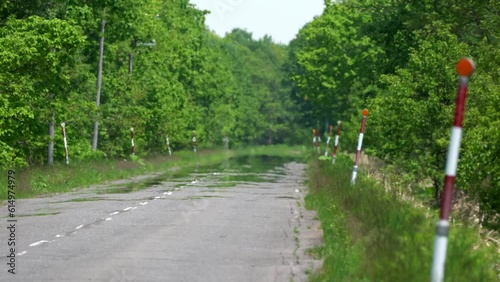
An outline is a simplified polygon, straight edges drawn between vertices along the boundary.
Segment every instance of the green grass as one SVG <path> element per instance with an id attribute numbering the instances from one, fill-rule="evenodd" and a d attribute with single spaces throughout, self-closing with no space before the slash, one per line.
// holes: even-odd
<path id="1" fill-rule="evenodd" d="M 235 150 L 225 150 L 221 149 L 211 150 L 199 150 L 196 155 L 191 151 L 184 151 L 174 152 L 174 156 L 162 155 L 150 156 L 143 159 L 134 156 L 125 160 L 121 159 L 110 160 L 106 159 L 87 161 L 70 160 L 69 167 L 62 163 L 51 165 L 35 166 L 27 168 L 15 169 L 15 188 L 16 198 L 29 198 L 44 195 L 66 192 L 84 188 L 109 181 L 127 178 L 134 176 L 158 172 L 164 173 L 170 171 L 176 174 L 189 173 L 195 168 L 210 165 L 214 165 L 233 157 L 266 155 L 270 156 L 300 158 L 304 155 L 305 147 L 290 147 L 282 145 L 276 146 L 261 146 L 251 147 Z M 0 172 L 0 194 L 0 200 L 7 200 L 7 171 Z"/>
<path id="2" fill-rule="evenodd" d="M 389 193 L 373 180 L 362 173 L 358 174 L 356 185 L 351 186 L 352 161 L 344 156 L 339 156 L 335 165 L 331 165 L 331 161 L 310 160 L 308 170 L 310 193 L 306 198 L 306 206 L 318 212 L 324 234 L 324 245 L 311 251 L 311 252 L 324 258 L 325 262 L 321 271 L 311 276 L 311 281 L 429 281 L 436 223 L 438 216 L 435 210 L 430 218 L 427 210 L 416 208 L 408 202 L 401 201 L 397 195 Z M 460 224 L 452 224 L 446 262 L 445 281 L 497 281 L 497 275 L 494 269 L 498 255 L 495 248 L 480 245 L 476 229 Z"/>

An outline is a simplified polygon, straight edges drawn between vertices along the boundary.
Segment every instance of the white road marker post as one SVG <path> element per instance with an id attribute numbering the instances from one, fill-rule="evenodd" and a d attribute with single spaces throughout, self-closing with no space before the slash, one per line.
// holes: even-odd
<path id="1" fill-rule="evenodd" d="M 313 147 L 313 151 L 315 149 L 317 140 L 316 139 L 316 130 L 314 129 L 312 130 L 313 136 L 312 143 Z"/>
<path id="2" fill-rule="evenodd" d="M 69 165 L 69 158 L 67 142 L 66 134 L 65 123 L 63 123 L 65 122 L 61 123 L 63 138 L 64 143 L 65 153 L 66 164 Z"/>
<path id="3" fill-rule="evenodd" d="M 130 128 L 131 138 L 131 154 L 134 155 L 135 155 L 135 151 L 134 136 L 134 128 Z"/>
<path id="4" fill-rule="evenodd" d="M 197 151 L 197 142 L 196 137 L 196 133 L 193 129 L 192 142 L 192 144 L 194 153 L 198 152 Z"/>
<path id="5" fill-rule="evenodd" d="M 475 64 L 471 59 L 463 58 L 458 62 L 456 67 L 459 75 L 459 86 L 456 101 L 456 105 L 454 117 L 454 121 L 451 132 L 450 143 L 448 150 L 446 163 L 444 185 L 443 192 L 441 198 L 441 205 L 440 218 L 437 224 L 436 233 L 431 275 L 431 282 L 442 282 L 444 279 L 444 273 L 446 258 L 449 228 L 449 215 L 451 210 L 453 190 L 457 167 L 462 134 L 462 129 L 464 114 L 465 103 L 468 89 L 468 81 L 475 69 Z"/>
<path id="6" fill-rule="evenodd" d="M 329 144 L 331 139 L 332 131 L 333 127 L 334 126 L 330 125 L 329 130 L 328 138 L 327 138 L 325 150 L 324 156 L 327 157 L 328 155 Z"/>
<path id="7" fill-rule="evenodd" d="M 172 154 L 170 145 L 168 133 L 166 136 L 166 143 L 168 148 L 169 156 L 173 155 Z"/>
<path id="8" fill-rule="evenodd" d="M 368 110 L 363 108 L 362 112 L 362 116 L 361 127 L 359 136 L 357 149 L 356 154 L 355 162 L 352 174 L 351 184 L 353 184 L 354 186 L 358 170 L 359 159 L 362 146 L 362 142 L 363 140 L 365 127 L 366 119 L 368 115 Z"/>
<path id="9" fill-rule="evenodd" d="M 316 145 L 317 149 L 317 153 L 320 154 L 321 137 L 321 134 L 319 130 L 315 133 L 317 133 L 317 141 Z"/>
<path id="10" fill-rule="evenodd" d="M 341 126 L 341 122 L 340 120 L 336 123 L 338 124 L 335 139 L 332 161 L 332 165 L 333 164 L 336 162 L 337 152 L 339 141 Z"/>

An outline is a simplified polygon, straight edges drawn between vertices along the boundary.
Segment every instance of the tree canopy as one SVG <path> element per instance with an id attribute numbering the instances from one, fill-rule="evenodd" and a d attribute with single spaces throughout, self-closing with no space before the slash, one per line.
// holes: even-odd
<path id="1" fill-rule="evenodd" d="M 437 197 L 444 178 L 444 168 L 455 104 L 458 81 L 455 65 L 463 57 L 470 57 L 476 62 L 477 70 L 471 78 L 465 116 L 464 133 L 458 170 L 457 187 L 465 191 L 480 203 L 484 223 L 499 227 L 498 217 L 493 216 L 500 211 L 500 166 L 497 160 L 500 155 L 500 133 L 498 126 L 500 102 L 498 88 L 499 65 L 500 7 L 498 1 L 440 1 L 346 0 L 342 1 L 326 1 L 324 13 L 305 25 L 291 44 L 287 64 L 292 84 L 292 96 L 305 114 L 303 123 L 312 127 L 325 121 L 331 123 L 339 119 L 347 121 L 343 124 L 343 149 L 354 152 L 361 111 L 365 106 L 370 111 L 365 134 L 365 150 L 381 158 L 400 172 L 402 177 L 416 183 L 431 180 Z"/>
<path id="2" fill-rule="evenodd" d="M 82 0 L 52 0 L 48 1 L 8 1 L 0 5 L 0 144 L 3 148 L 0 158 L 3 166 L 22 166 L 47 163 L 48 129 L 54 115 L 55 124 L 66 123 L 71 158 L 124 157 L 130 153 L 129 129 L 134 127 L 137 153 L 144 154 L 166 151 L 165 137 L 168 133 L 172 147 L 179 149 L 189 146 L 191 130 L 196 130 L 198 139 L 202 146 L 222 145 L 222 139 L 227 135 L 233 144 L 248 144 L 279 143 L 292 137 L 291 126 L 293 107 L 286 88 L 281 85 L 287 73 L 281 67 L 287 56 L 287 46 L 275 44 L 269 36 L 257 40 L 247 30 L 235 29 L 222 38 L 206 28 L 205 15 L 209 12 L 200 10 L 186 0 L 133 1 L 129 0 L 90 1 Z M 95 100 L 100 38 L 103 39 L 102 89 L 98 108 Z M 65 159 L 61 135 L 55 134 L 56 161 Z M 99 122 L 97 151 L 90 150 L 94 120 Z"/>
<path id="3" fill-rule="evenodd" d="M 51 0 L 46 1 L 5 1 L 0 4 L 0 126 L 1 164 L 5 167 L 48 163 L 47 145 L 54 141 L 57 161 L 64 161 L 63 137 L 56 133 L 53 141 L 48 132 L 54 124 L 66 123 L 71 158 L 124 157 L 130 153 L 129 128 L 135 128 L 136 153 L 166 152 L 165 136 L 169 135 L 171 145 L 178 149 L 188 147 L 191 133 L 195 129 L 200 146 L 222 145 L 223 137 L 229 137 L 232 144 L 271 144 L 297 141 L 313 127 L 324 133 L 330 124 L 343 120 L 342 150 L 354 151 L 359 128 L 360 112 L 365 107 L 370 110 L 365 137 L 366 151 L 382 159 L 414 183 L 431 182 L 437 197 L 441 186 L 457 85 L 456 62 L 465 55 L 476 61 L 477 69 L 471 79 L 466 111 L 457 186 L 480 202 L 484 223 L 500 227 L 496 214 L 500 209 L 500 167 L 497 160 L 500 155 L 499 106 L 500 47 L 500 5 L 498 1 L 480 1 L 326 0 L 323 13 L 304 26 L 288 46 L 274 43 L 270 36 L 256 39 L 247 30 L 235 29 L 221 38 L 205 26 L 207 11 L 199 10 L 187 0 L 113 0 L 99 1 L 77 0 Z M 99 123 L 97 151 L 91 149 L 94 121 Z M 99 54 L 102 54 L 102 88 L 98 86 Z M 96 93 L 100 93 L 100 102 L 96 104 Z"/>

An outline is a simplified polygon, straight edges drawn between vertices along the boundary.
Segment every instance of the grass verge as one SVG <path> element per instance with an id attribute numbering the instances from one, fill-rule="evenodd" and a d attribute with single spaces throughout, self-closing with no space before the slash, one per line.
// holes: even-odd
<path id="1" fill-rule="evenodd" d="M 324 265 L 321 271 L 311 276 L 311 281 L 429 281 L 434 242 L 435 226 L 438 216 L 434 212 L 430 217 L 428 210 L 416 208 L 409 203 L 400 200 L 398 195 L 389 193 L 373 180 L 362 173 L 358 174 L 356 185 L 352 186 L 350 180 L 353 162 L 347 157 L 340 155 L 335 166 L 331 162 L 312 159 L 309 163 L 308 177 L 309 179 L 310 193 L 306 198 L 306 206 L 318 211 L 324 235 L 324 245 L 311 251 L 324 258 Z M 476 228 L 456 223 L 451 226 L 448 248 L 445 275 L 445 281 L 498 281 L 495 266 L 498 255 L 495 248 L 481 245 Z"/>
<path id="2" fill-rule="evenodd" d="M 196 154 L 191 151 L 183 151 L 175 152 L 173 156 L 163 155 L 150 156 L 144 159 L 134 156 L 128 159 L 114 160 L 104 159 L 88 161 L 71 161 L 70 165 L 60 164 L 37 166 L 19 169 L 15 169 L 15 188 L 16 198 L 29 198 L 37 196 L 67 192 L 87 187 L 108 181 L 127 178 L 134 176 L 158 172 L 163 172 L 174 169 L 187 169 L 198 166 L 216 164 L 232 157 L 241 156 L 263 155 L 298 158 L 304 155 L 304 147 L 290 147 L 282 145 L 275 146 L 261 146 L 251 147 L 234 150 L 213 149 L 209 150 L 201 150 Z M 8 199 L 8 186 L 7 171 L 1 171 L 0 180 L 0 200 Z"/>

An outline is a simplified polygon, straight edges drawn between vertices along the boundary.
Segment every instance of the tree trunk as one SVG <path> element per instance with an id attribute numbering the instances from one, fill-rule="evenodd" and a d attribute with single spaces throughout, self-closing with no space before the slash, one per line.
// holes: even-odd
<path id="1" fill-rule="evenodd" d="M 49 135 L 48 154 L 48 164 L 52 165 L 53 163 L 54 142 L 54 129 L 55 117 L 53 112 L 52 111 L 51 121 L 50 119 L 49 126 Z"/>
<path id="2" fill-rule="evenodd" d="M 103 58 L 104 44 L 105 22 L 105 8 L 104 8 L 102 13 L 101 26 L 101 33 L 99 51 L 98 73 L 97 80 L 97 92 L 96 105 L 98 109 L 100 105 L 100 101 L 102 82 L 102 74 Z M 93 134 L 92 150 L 95 151 L 97 150 L 98 132 L 98 117 L 96 117 Z"/>

